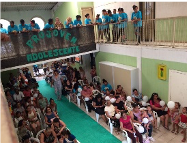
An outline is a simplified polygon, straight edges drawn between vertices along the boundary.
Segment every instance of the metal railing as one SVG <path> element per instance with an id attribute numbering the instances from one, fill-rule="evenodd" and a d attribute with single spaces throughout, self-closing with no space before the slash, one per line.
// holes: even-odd
<path id="1" fill-rule="evenodd" d="M 132 45 L 138 44 L 149 45 L 161 46 L 182 47 L 187 47 L 187 17 L 175 17 L 171 18 L 153 19 L 147 20 L 143 20 L 142 23 L 142 27 L 134 27 L 134 25 L 131 21 L 127 22 L 123 22 L 119 24 L 116 23 L 112 23 L 107 25 L 96 25 L 94 26 L 95 32 L 95 41 L 98 43 L 114 43 Z"/>

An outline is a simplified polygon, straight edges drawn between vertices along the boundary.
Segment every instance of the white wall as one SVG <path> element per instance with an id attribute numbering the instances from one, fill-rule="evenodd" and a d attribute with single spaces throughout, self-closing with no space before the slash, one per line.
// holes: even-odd
<path id="1" fill-rule="evenodd" d="M 155 11 L 155 18 L 163 18 L 172 17 L 183 16 L 187 16 L 187 2 L 156 2 Z"/>
<path id="2" fill-rule="evenodd" d="M 24 19 L 27 24 L 31 22 L 29 21 L 34 17 L 39 17 L 43 19 L 45 23 L 47 23 L 49 18 L 52 18 L 52 14 L 51 10 L 30 10 L 28 11 L 1 11 L 1 19 L 12 20 L 14 21 L 16 25 L 20 24 L 20 19 Z"/>
<path id="3" fill-rule="evenodd" d="M 125 13 L 129 14 L 128 15 L 128 19 L 130 20 L 131 19 L 131 15 L 133 11 L 132 6 L 135 5 L 139 6 L 139 2 L 109 2 L 101 1 L 98 3 L 94 2 L 94 5 L 95 15 L 98 14 L 100 14 L 100 18 L 102 14 L 102 10 L 105 9 L 110 9 L 112 12 L 114 8 L 115 9 L 117 10 L 119 7 L 124 9 Z"/>

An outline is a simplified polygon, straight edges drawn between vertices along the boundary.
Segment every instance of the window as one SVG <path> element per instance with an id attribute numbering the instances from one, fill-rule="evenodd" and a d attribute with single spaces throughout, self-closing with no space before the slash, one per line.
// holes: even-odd
<path id="1" fill-rule="evenodd" d="M 37 17 L 35 17 L 31 19 L 36 21 L 34 22 L 37 23 L 39 26 L 41 31 L 42 29 L 43 31 L 44 26 L 44 22 L 41 18 Z"/>
<path id="2" fill-rule="evenodd" d="M 3 28 L 8 29 L 8 27 L 10 24 L 10 22 L 9 21 L 4 19 L 0 19 L 0 22 L 3 26 Z"/>

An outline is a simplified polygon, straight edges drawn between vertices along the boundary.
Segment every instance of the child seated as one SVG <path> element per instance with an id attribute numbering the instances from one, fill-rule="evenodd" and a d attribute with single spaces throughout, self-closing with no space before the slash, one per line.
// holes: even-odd
<path id="1" fill-rule="evenodd" d="M 158 129 L 157 126 L 156 118 L 155 117 L 153 113 L 152 108 L 149 104 L 147 107 L 147 113 L 149 117 L 149 121 L 152 123 L 153 127 L 154 127 Z"/>

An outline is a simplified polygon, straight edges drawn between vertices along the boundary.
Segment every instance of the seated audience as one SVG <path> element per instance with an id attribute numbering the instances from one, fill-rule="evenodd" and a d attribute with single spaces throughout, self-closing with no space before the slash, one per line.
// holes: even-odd
<path id="1" fill-rule="evenodd" d="M 64 22 L 65 28 L 73 28 L 73 22 L 71 17 L 68 17 L 65 22 L 65 24 Z"/>
<path id="2" fill-rule="evenodd" d="M 39 139 L 28 136 L 30 135 L 25 135 L 24 137 L 23 135 L 22 142 L 23 143 L 40 143 Z"/>
<path id="3" fill-rule="evenodd" d="M 17 27 L 19 27 L 19 31 L 22 32 L 27 32 L 29 29 L 29 27 L 26 23 L 25 25 L 25 21 L 22 19 L 21 18 L 19 26 Z"/>
<path id="4" fill-rule="evenodd" d="M 50 18 L 48 21 L 48 23 L 44 26 L 44 30 L 45 29 L 51 30 L 54 29 L 53 21 L 54 20 Z"/>
<path id="5" fill-rule="evenodd" d="M 105 95 L 106 93 L 107 88 L 111 93 L 112 89 L 112 87 L 104 78 L 103 80 L 103 84 L 101 88 L 101 90 Z"/>
<path id="6" fill-rule="evenodd" d="M 143 99 L 142 100 L 143 96 L 141 93 L 138 93 L 137 89 L 133 89 L 133 93 L 131 97 L 132 97 L 133 102 L 136 102 L 135 98 L 136 99 L 137 99 L 138 102 L 141 102 Z"/>
<path id="7" fill-rule="evenodd" d="M 40 29 L 40 28 L 38 24 L 34 22 L 36 21 L 35 20 L 31 20 L 30 24 L 29 25 L 29 30 L 32 31 L 38 31 L 39 33 Z"/>
<path id="8" fill-rule="evenodd" d="M 19 111 L 17 111 L 13 119 L 13 121 L 16 129 L 17 127 L 18 129 L 18 125 L 19 121 L 23 120 L 24 118 L 25 117 L 21 116 L 21 112 Z"/>
<path id="9" fill-rule="evenodd" d="M 131 138 L 132 142 L 132 143 L 136 143 L 136 139 L 135 134 L 138 138 L 140 143 L 143 143 L 143 139 L 142 136 L 137 130 L 134 126 L 130 116 L 128 115 L 127 114 L 127 110 L 126 110 L 122 112 L 121 115 L 120 122 L 120 126 L 121 130 L 125 130 L 127 133 L 129 138 Z"/>
<path id="10" fill-rule="evenodd" d="M 23 106 L 21 106 L 20 102 L 17 102 L 16 104 L 16 108 L 14 109 L 14 113 L 15 115 L 17 111 L 21 112 L 21 115 L 24 116 L 25 116 L 25 108 L 24 110 Z"/>
<path id="11" fill-rule="evenodd" d="M 40 138 L 40 143 L 57 143 L 57 138 L 55 132 L 49 127 L 48 127 L 41 133 Z"/>
<path id="12" fill-rule="evenodd" d="M 57 114 L 57 105 L 54 101 L 54 99 L 50 98 L 49 103 L 50 103 L 49 106 L 52 110 L 54 112 Z"/>
<path id="13" fill-rule="evenodd" d="M 35 107 L 36 109 L 36 103 L 35 102 L 31 100 L 31 97 L 27 97 L 26 100 L 25 106 L 30 106 L 32 110 L 35 110 L 36 111 Z"/>
<path id="14" fill-rule="evenodd" d="M 54 113 L 50 107 L 46 107 L 46 109 L 45 114 L 46 112 L 45 117 L 45 123 L 49 126 L 53 125 L 52 124 L 52 122 L 54 118 L 58 118 L 58 117 L 55 112 Z"/>
<path id="15" fill-rule="evenodd" d="M 43 113 L 44 113 L 44 109 L 48 106 L 48 101 L 46 97 L 42 97 L 44 96 L 40 93 L 39 93 L 37 101 L 37 107 L 39 107 L 42 112 Z"/>
<path id="16" fill-rule="evenodd" d="M 89 88 L 88 89 L 86 85 L 83 85 L 83 91 L 82 89 L 81 94 L 84 101 L 86 99 L 84 98 L 89 98 L 89 100 L 87 101 L 85 101 L 88 107 L 88 112 L 92 112 L 90 111 L 95 109 L 93 108 L 92 103 L 92 99 L 93 99 L 91 90 Z"/>
<path id="17" fill-rule="evenodd" d="M 122 99 L 118 96 L 116 96 L 116 100 L 114 104 L 113 104 L 115 108 L 116 113 L 119 113 L 125 110 L 127 110 L 127 107 L 126 107 L 124 102 L 120 100 Z"/>
<path id="18" fill-rule="evenodd" d="M 75 19 L 73 24 L 75 27 L 79 27 L 82 26 L 81 16 L 79 15 L 76 16 L 76 21 Z"/>
<path id="19" fill-rule="evenodd" d="M 115 92 L 115 96 L 120 96 L 124 97 L 124 95 L 126 100 L 126 95 L 125 91 L 124 91 L 122 86 L 121 85 L 117 85 L 117 88 Z"/>
<path id="20" fill-rule="evenodd" d="M 107 124 L 107 121 L 104 110 L 105 106 L 105 102 L 104 99 L 103 99 L 101 94 L 100 94 L 96 95 L 96 96 L 93 100 L 93 107 L 95 108 L 95 112 L 100 115 L 101 115 L 101 116 L 105 123 L 106 122 Z"/>
<path id="21" fill-rule="evenodd" d="M 161 99 L 159 98 L 157 93 L 153 93 L 149 101 L 150 104 L 153 110 L 157 112 L 158 116 L 158 118 L 159 116 L 161 120 L 164 128 L 167 128 L 165 129 L 169 130 L 168 124 L 169 116 L 167 111 L 165 111 L 166 105 L 162 107 L 160 104 Z"/>
<path id="22" fill-rule="evenodd" d="M 33 132 L 36 136 L 37 133 L 40 129 L 40 123 L 37 117 L 37 114 L 35 110 L 31 109 L 31 107 L 29 104 L 26 108 L 26 118 L 29 122 L 33 131 Z"/>
<path id="23" fill-rule="evenodd" d="M 60 29 L 64 28 L 64 25 L 61 23 L 59 18 L 57 16 L 55 19 L 55 29 L 62 30 Z"/>
<path id="24" fill-rule="evenodd" d="M 62 132 L 61 133 L 61 137 L 59 141 L 59 143 L 71 143 L 69 142 L 73 143 L 77 143 L 76 137 L 72 134 L 71 134 L 69 130 L 65 128 L 65 130 L 64 128 Z"/>
<path id="25" fill-rule="evenodd" d="M 51 126 L 51 127 L 56 134 L 56 135 L 59 141 L 60 137 L 61 139 L 61 134 L 64 128 L 66 128 L 66 124 L 61 120 L 59 118 L 55 118 L 53 121 L 52 125 Z"/>
<path id="26" fill-rule="evenodd" d="M 97 76 L 96 70 L 95 66 L 93 66 L 90 73 L 92 78 L 92 82 L 96 82 L 98 81 L 93 81 L 93 79 L 96 75 Z"/>
<path id="27" fill-rule="evenodd" d="M 19 31 L 18 27 L 16 26 L 18 25 L 14 25 L 14 21 L 10 21 L 10 25 L 8 27 L 8 33 L 18 33 Z"/>
<path id="28" fill-rule="evenodd" d="M 119 131 L 120 124 L 119 121 L 115 116 L 115 107 L 112 105 L 110 100 L 107 100 L 106 103 L 106 105 L 104 109 L 106 116 L 106 117 L 110 118 L 113 124 L 113 125 L 117 130 L 116 129 L 117 132 L 115 133 L 119 134 L 118 130 Z"/>
<path id="29" fill-rule="evenodd" d="M 24 97 L 32 97 L 33 96 L 31 92 L 31 91 L 28 86 L 26 86 L 24 92 L 23 90 Z"/>
<path id="30" fill-rule="evenodd" d="M 17 89 L 15 89 L 15 94 L 13 96 L 14 101 L 16 101 L 17 103 L 17 101 L 21 102 L 23 100 L 24 96 L 23 92 L 22 92 Z"/>
<path id="31" fill-rule="evenodd" d="M 3 33 L 8 34 L 8 31 L 4 28 L 3 27 L 2 23 L 1 25 L 0 23 L 1 29 L 0 27 L 0 32 Z"/>
<path id="32" fill-rule="evenodd" d="M 5 93 L 7 101 L 8 102 L 12 105 L 14 106 L 16 103 L 13 99 L 12 96 L 8 90 L 5 92 Z"/>

